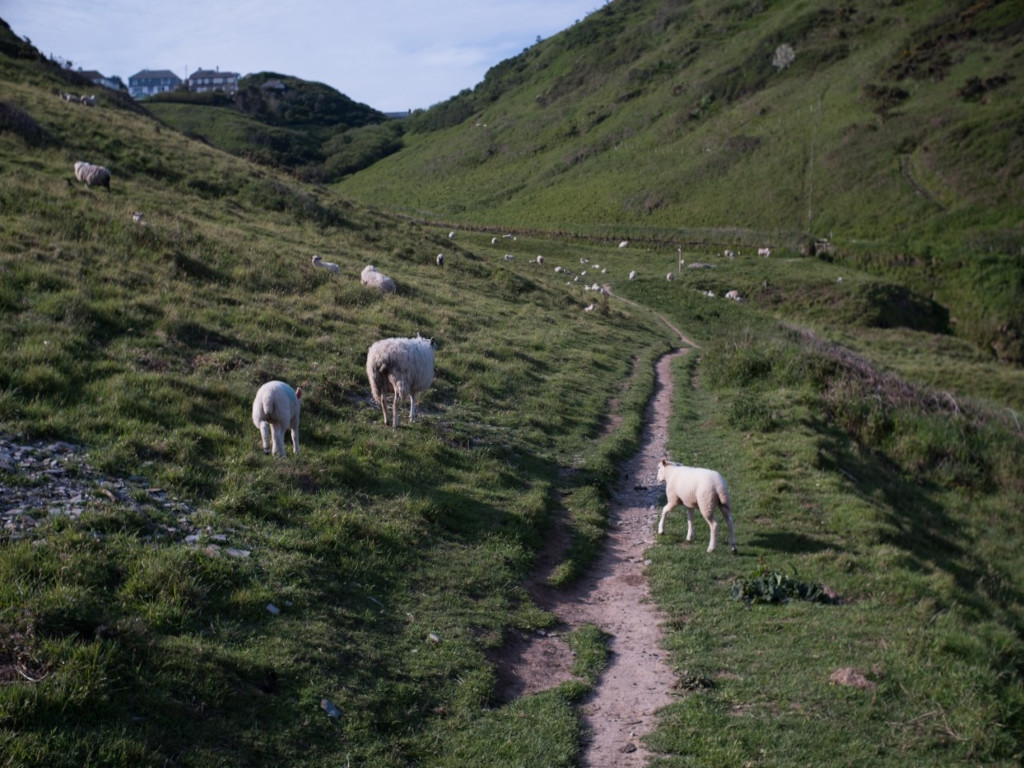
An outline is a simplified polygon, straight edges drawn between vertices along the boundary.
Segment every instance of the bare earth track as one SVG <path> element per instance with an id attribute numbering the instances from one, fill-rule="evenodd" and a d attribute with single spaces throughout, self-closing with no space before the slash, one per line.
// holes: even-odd
<path id="1" fill-rule="evenodd" d="M 656 483 L 657 462 L 665 455 L 668 421 L 673 391 L 671 365 L 674 358 L 687 352 L 683 348 L 658 360 L 655 391 L 645 413 L 645 427 L 639 452 L 620 469 L 620 478 L 609 508 L 609 529 L 603 551 L 588 574 L 566 590 L 555 590 L 546 581 L 566 545 L 564 532 L 556 532 L 540 559 L 539 568 L 528 586 L 537 605 L 557 615 L 568 631 L 585 624 L 594 624 L 610 636 L 611 658 L 583 709 L 586 731 L 581 766 L 633 768 L 646 765 L 650 756 L 639 738 L 653 729 L 656 711 L 671 702 L 676 679 L 660 646 L 662 617 L 650 599 L 645 573 L 645 550 L 654 543 L 654 525 L 661 489 Z M 520 639 L 503 649 L 502 657 L 497 659 L 502 698 L 509 699 L 552 687 L 570 678 L 571 654 L 564 639 L 554 634 Z"/>

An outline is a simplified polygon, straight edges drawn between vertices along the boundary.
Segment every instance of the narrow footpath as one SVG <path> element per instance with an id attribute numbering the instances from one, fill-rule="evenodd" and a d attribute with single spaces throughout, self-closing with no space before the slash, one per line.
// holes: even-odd
<path id="1" fill-rule="evenodd" d="M 667 661 L 667 654 L 661 647 L 663 617 L 651 600 L 645 572 L 646 551 L 653 543 L 661 487 L 656 482 L 657 464 L 665 454 L 668 422 L 673 394 L 672 360 L 688 352 L 683 348 L 658 360 L 655 390 L 645 413 L 645 426 L 639 452 L 622 467 L 609 511 L 609 529 L 602 552 L 588 574 L 564 591 L 547 586 L 546 578 L 559 559 L 557 551 L 548 551 L 541 558 L 537 574 L 528 586 L 537 604 L 559 617 L 569 631 L 584 624 L 594 624 L 610 636 L 611 657 L 592 694 L 582 707 L 586 731 L 580 764 L 589 768 L 641 768 L 651 757 L 640 738 L 654 729 L 656 712 L 671 702 L 676 680 Z M 526 639 L 507 651 L 504 668 L 499 664 L 503 686 L 509 698 L 549 688 L 568 678 L 571 655 L 564 640 L 557 635 Z M 557 550 L 562 544 L 556 535 L 549 550 Z"/>

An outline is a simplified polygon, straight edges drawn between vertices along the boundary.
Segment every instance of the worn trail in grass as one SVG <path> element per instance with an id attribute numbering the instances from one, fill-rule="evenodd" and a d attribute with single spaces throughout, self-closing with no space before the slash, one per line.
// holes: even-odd
<path id="1" fill-rule="evenodd" d="M 589 574 L 567 589 L 556 589 L 547 584 L 547 575 L 557 562 L 563 536 L 553 536 L 529 589 L 540 606 L 556 614 L 571 630 L 591 623 L 609 635 L 610 660 L 583 708 L 587 736 L 583 747 L 582 764 L 588 766 L 643 766 L 650 758 L 640 739 L 654 728 L 656 711 L 670 702 L 675 679 L 661 646 L 661 616 L 650 598 L 645 570 L 645 550 L 654 543 L 654 517 L 657 513 L 658 489 L 655 481 L 657 462 L 664 456 L 673 389 L 671 373 L 672 360 L 687 350 L 679 350 L 658 360 L 655 392 L 645 414 L 645 427 L 640 451 L 623 467 L 609 510 L 609 531 L 601 554 Z M 541 636 L 512 649 L 504 675 L 508 692 L 518 696 L 557 685 L 569 676 L 569 649 L 560 636 Z"/>

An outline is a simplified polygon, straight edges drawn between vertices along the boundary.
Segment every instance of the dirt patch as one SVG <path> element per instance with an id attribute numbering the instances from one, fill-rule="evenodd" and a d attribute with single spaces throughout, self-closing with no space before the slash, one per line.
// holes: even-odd
<path id="1" fill-rule="evenodd" d="M 503 701 L 556 686 L 571 677 L 572 655 L 562 635 L 583 624 L 594 624 L 610 636 L 611 657 L 591 696 L 581 707 L 587 731 L 580 765 L 634 768 L 645 765 L 650 757 L 640 738 L 654 728 L 656 711 L 670 703 L 677 680 L 661 647 L 663 617 L 650 599 L 645 571 L 647 548 L 652 545 L 661 491 L 656 481 L 657 463 L 664 456 L 672 395 L 671 361 L 687 350 L 679 350 L 658 360 L 656 388 L 645 414 L 645 427 L 639 452 L 620 469 L 619 480 L 609 507 L 609 530 L 601 555 L 587 575 L 565 590 L 554 589 L 546 583 L 551 571 L 563 559 L 570 541 L 562 521 L 557 521 L 531 581 L 526 585 L 537 604 L 558 616 L 563 625 L 555 636 L 517 636 L 491 658 L 497 665 L 501 688 L 498 695 Z"/>

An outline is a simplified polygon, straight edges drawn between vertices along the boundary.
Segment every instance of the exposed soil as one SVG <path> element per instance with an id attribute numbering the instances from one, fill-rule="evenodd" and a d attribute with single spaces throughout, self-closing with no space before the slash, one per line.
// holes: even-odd
<path id="1" fill-rule="evenodd" d="M 672 359 L 687 352 L 683 348 L 658 360 L 656 388 L 645 414 L 645 427 L 640 451 L 622 467 L 609 512 L 609 530 L 603 550 L 588 575 L 563 591 L 547 585 L 549 574 L 561 560 L 568 545 L 568 537 L 562 526 L 556 526 L 528 588 L 538 605 L 558 616 L 565 626 L 558 633 L 514 638 L 496 659 L 501 687 L 499 697 L 505 700 L 551 688 L 571 678 L 572 654 L 562 635 L 584 624 L 594 624 L 610 636 L 610 661 L 582 709 L 587 730 L 580 762 L 581 766 L 633 768 L 646 765 L 650 756 L 640 738 L 654 728 L 656 711 L 671 702 L 676 680 L 661 646 L 663 618 L 650 599 L 645 570 L 647 548 L 652 545 L 661 492 L 656 480 L 657 464 L 664 455 L 673 388 L 671 372 Z"/>

